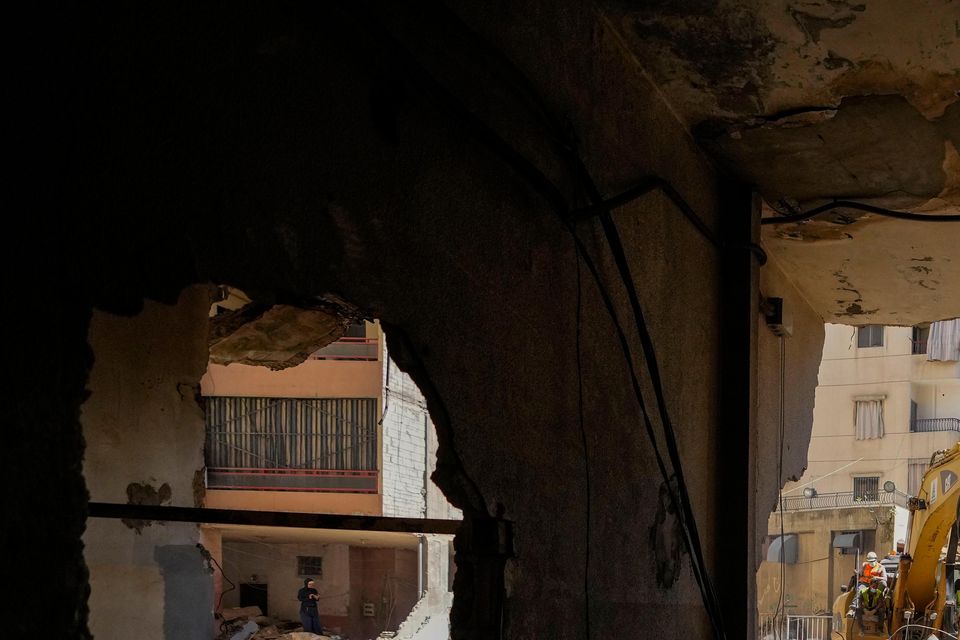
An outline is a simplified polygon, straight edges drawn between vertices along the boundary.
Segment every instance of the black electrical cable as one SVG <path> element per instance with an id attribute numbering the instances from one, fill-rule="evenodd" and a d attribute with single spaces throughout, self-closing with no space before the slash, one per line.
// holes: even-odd
<path id="1" fill-rule="evenodd" d="M 405 61 L 420 87 L 441 100 L 480 142 L 484 144 L 500 157 L 534 188 L 551 206 L 572 233 L 587 267 L 597 285 L 605 306 L 617 329 L 618 338 L 627 363 L 633 389 L 641 409 L 647 434 L 653 448 L 658 467 L 672 503 L 680 517 L 680 523 L 685 532 L 684 541 L 691 554 L 691 561 L 704 604 L 718 638 L 725 638 L 717 597 L 705 572 L 702 552 L 682 471 L 670 420 L 667 415 L 658 368 L 650 356 L 654 357 L 652 341 L 646 329 L 628 269 L 625 284 L 634 299 L 634 313 L 658 402 L 666 439 L 677 484 L 677 492 L 670 491 L 671 477 L 666 469 L 643 398 L 628 342 L 616 314 L 615 308 L 596 267 L 576 233 L 568 215 L 569 209 L 561 192 L 544 174 L 465 107 L 441 85 L 384 29 L 376 29 L 382 41 L 391 45 L 397 55 L 395 59 Z M 376 21 L 368 20 L 364 24 L 372 29 Z M 611 235 L 608 239 L 616 238 L 615 246 L 619 244 L 619 235 Z M 570 154 L 581 167 L 579 159 L 571 150 Z"/>
<path id="2" fill-rule="evenodd" d="M 591 526 L 592 515 L 590 462 L 588 442 L 585 425 L 583 396 L 583 377 L 581 347 L 582 329 L 582 304 L 581 257 L 579 248 L 575 242 L 576 276 L 577 281 L 576 292 L 576 337 L 575 341 L 578 390 L 578 418 L 584 462 L 585 494 L 585 527 L 584 578 L 584 620 L 587 640 L 591 639 L 590 606 Z"/>
<path id="3" fill-rule="evenodd" d="M 669 182 L 658 176 L 647 176 L 638 184 L 624 192 L 608 199 L 602 199 L 589 207 L 575 211 L 571 215 L 574 221 L 579 222 L 611 211 L 637 199 L 653 191 L 658 190 L 664 193 L 703 236 L 709 240 L 715 247 L 722 248 L 724 244 Z"/>
<path id="4" fill-rule="evenodd" d="M 606 239 L 628 297 L 654 393 L 667 450 L 676 481 L 676 498 L 672 501 L 677 509 L 691 559 L 692 568 L 717 639 L 722 640 L 726 638 L 719 600 L 705 567 L 701 543 L 684 476 L 674 431 L 667 407 L 654 346 L 646 324 L 620 235 L 610 209 L 604 206 L 605 201 L 588 170 L 570 143 L 564 147 L 567 151 L 566 156 L 572 170 L 583 185 L 594 207 L 600 207 L 598 213 Z M 660 188 L 678 202 L 681 209 L 701 232 L 717 246 L 720 241 L 715 236 L 670 184 L 658 178 L 650 180 L 651 188 Z M 643 414 L 652 445 L 657 446 L 643 398 L 637 386 L 638 401 L 643 409 Z M 665 478 L 668 494 L 672 494 L 669 478 Z"/>
<path id="5" fill-rule="evenodd" d="M 807 220 L 827 211 L 840 208 L 844 208 L 864 211 L 887 217 L 912 221 L 935 222 L 949 222 L 960 221 L 960 214 L 922 214 L 893 210 L 850 200 L 836 200 L 801 213 L 785 216 L 761 218 L 761 225 L 771 225 L 791 223 Z"/>
<path id="6" fill-rule="evenodd" d="M 605 209 L 599 216 L 608 245 L 627 293 L 651 382 L 653 387 L 667 451 L 676 480 L 677 506 L 681 524 L 691 556 L 691 564 L 709 616 L 713 625 L 715 637 L 719 639 L 726 638 L 719 600 L 707 573 L 695 517 L 693 513 L 672 422 L 668 412 L 653 341 L 646 324 L 620 235 L 610 211 Z M 602 197 L 579 158 L 575 156 L 576 168 L 596 206 L 604 201 Z M 645 420 L 649 421 L 649 416 L 644 412 Z M 670 489 L 669 478 L 666 486 Z"/>
<path id="7" fill-rule="evenodd" d="M 785 347 L 784 336 L 779 336 L 779 354 L 780 358 L 779 379 L 778 433 L 778 463 L 777 467 L 778 485 L 778 496 L 780 519 L 780 591 L 778 599 L 778 605 L 773 619 L 776 637 L 782 636 L 779 618 L 785 611 L 785 530 L 782 486 L 783 482 L 783 468 L 785 425 Z"/>
<path id="8" fill-rule="evenodd" d="M 733 245 L 726 243 L 712 231 L 670 182 L 658 176 L 649 176 L 644 178 L 635 186 L 622 193 L 571 213 L 571 219 L 575 222 L 585 221 L 606 212 L 623 206 L 653 191 L 659 191 L 664 194 L 698 231 L 718 250 L 724 250 L 733 248 L 749 250 L 755 254 L 761 266 L 767 263 L 768 257 L 765 251 L 759 244 L 749 243 L 742 245 Z"/>
<path id="9" fill-rule="evenodd" d="M 214 609 L 215 612 L 219 612 L 221 608 L 223 596 L 228 592 L 236 589 L 236 585 L 226 575 L 219 563 L 205 547 L 202 543 L 198 543 L 194 546 L 200 551 L 202 557 L 211 563 L 215 565 L 220 572 L 223 579 L 230 583 L 230 588 L 225 590 L 221 590 L 217 603 Z M 221 624 L 221 631 L 224 631 L 226 627 L 226 621 L 224 620 Z"/>

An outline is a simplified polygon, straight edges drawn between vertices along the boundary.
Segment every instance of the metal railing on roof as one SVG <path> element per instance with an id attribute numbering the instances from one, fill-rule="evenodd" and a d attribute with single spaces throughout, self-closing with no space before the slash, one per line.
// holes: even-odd
<path id="1" fill-rule="evenodd" d="M 907 507 L 908 496 L 904 492 L 896 491 L 890 493 L 882 491 L 873 494 L 857 495 L 852 492 L 841 492 L 817 494 L 812 497 L 798 496 L 785 496 L 782 501 L 782 511 L 797 511 L 860 507 L 893 506 Z M 775 512 L 780 511 L 781 507 L 778 502 Z"/>

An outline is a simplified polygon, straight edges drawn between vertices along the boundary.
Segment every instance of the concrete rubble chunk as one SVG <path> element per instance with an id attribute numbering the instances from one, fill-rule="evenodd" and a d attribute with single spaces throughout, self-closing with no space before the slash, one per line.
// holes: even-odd
<path id="1" fill-rule="evenodd" d="M 291 632 L 281 636 L 283 640 L 330 640 L 330 637 L 325 635 L 318 635 L 310 632 L 300 631 Z"/>
<path id="2" fill-rule="evenodd" d="M 211 318 L 210 362 L 225 365 L 236 363 L 267 367 L 273 370 L 279 370 L 295 366 L 307 359 L 311 353 L 343 336 L 351 319 L 333 310 L 317 308 L 308 309 L 280 304 L 264 308 L 258 305 L 252 305 Z"/>
<path id="3" fill-rule="evenodd" d="M 250 607 L 229 608 L 225 608 L 221 611 L 221 615 L 225 621 L 229 621 L 244 618 L 251 619 L 256 617 L 260 617 L 263 615 L 261 609 L 257 606 L 248 606 Z"/>
<path id="4" fill-rule="evenodd" d="M 231 636 L 229 640 L 247 640 L 255 633 L 259 630 L 259 625 L 252 621 L 249 621 Z"/>
<path id="5" fill-rule="evenodd" d="M 279 638 L 283 635 L 275 625 L 269 624 L 269 625 L 261 627 L 260 630 L 251 636 L 251 640 L 267 640 Z"/>

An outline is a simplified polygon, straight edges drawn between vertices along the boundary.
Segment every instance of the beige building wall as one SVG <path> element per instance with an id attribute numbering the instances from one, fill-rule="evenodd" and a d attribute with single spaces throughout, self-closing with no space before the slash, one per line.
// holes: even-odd
<path id="1" fill-rule="evenodd" d="M 373 398 L 381 396 L 380 361 L 308 360 L 294 367 L 279 371 L 272 371 L 266 368 L 240 364 L 222 365 L 210 364 L 201 382 L 201 390 L 204 396 L 269 397 L 320 398 Z"/>
<path id="2" fill-rule="evenodd" d="M 378 349 L 377 361 L 323 360 L 309 359 L 297 366 L 278 371 L 261 367 L 236 364 L 224 365 L 210 364 L 201 381 L 202 396 L 310 398 L 375 398 L 378 402 L 377 409 L 378 415 L 382 414 L 382 350 Z M 382 515 L 382 446 L 378 450 L 378 494 L 321 492 L 221 490 L 206 490 L 205 507 L 212 508 L 364 515 Z M 366 322 L 366 336 L 382 342 L 382 334 L 377 323 Z M 378 443 L 383 441 L 382 427 L 377 427 Z"/>
<path id="3" fill-rule="evenodd" d="M 803 486 L 812 486 L 820 493 L 853 491 L 854 477 L 878 475 L 881 488 L 886 480 L 892 480 L 899 491 L 906 492 L 909 460 L 928 458 L 934 451 L 951 446 L 958 438 L 958 432 L 910 433 L 911 399 L 918 403 L 918 418 L 960 417 L 960 362 L 929 362 L 924 354 L 911 355 L 912 331 L 911 327 L 884 327 L 883 346 L 861 348 L 857 346 L 857 328 L 845 325 L 827 324 L 823 355 L 814 408 L 814 426 L 808 454 L 808 464 L 802 479 L 783 488 L 786 495 L 797 495 Z M 855 440 L 856 398 L 883 396 L 884 437 L 866 440 Z"/>
<path id="4" fill-rule="evenodd" d="M 960 362 L 928 362 L 926 354 L 913 354 L 912 327 L 883 327 L 883 346 L 858 347 L 857 327 L 827 323 L 816 394 L 807 467 L 800 477 L 784 486 L 783 495 L 787 500 L 802 497 L 804 489 L 814 489 L 821 499 L 833 493 L 845 494 L 840 499 L 851 500 L 856 478 L 877 477 L 880 492 L 887 480 L 895 482 L 896 492 L 907 493 L 910 463 L 929 459 L 934 451 L 952 446 L 960 437 L 960 431 L 911 432 L 911 401 L 916 403 L 916 418 L 960 418 Z M 872 549 L 882 556 L 894 549 L 896 540 L 905 537 L 906 509 L 894 506 L 869 504 L 862 507 L 786 510 L 781 531 L 799 535 L 797 563 L 762 562 L 757 574 L 758 610 L 761 614 L 774 614 L 783 601 L 782 614 L 812 614 L 830 609 L 830 605 L 857 567 L 857 556 L 832 548 L 835 533 L 863 531 L 863 554 Z M 856 438 L 856 399 L 882 398 L 884 427 L 883 437 L 860 440 Z M 780 513 L 773 513 L 767 523 L 768 540 L 781 534 Z"/>
<path id="5" fill-rule="evenodd" d="M 866 509 L 831 509 L 812 511 L 786 512 L 782 529 L 787 533 L 796 533 L 799 538 L 797 563 L 763 562 L 757 575 L 758 595 L 758 609 L 761 614 L 775 613 L 780 603 L 781 585 L 783 585 L 783 613 L 803 615 L 830 611 L 833 601 L 840 592 L 840 588 L 856 570 L 858 558 L 856 554 L 844 554 L 838 549 L 832 548 L 833 536 L 838 533 L 856 531 L 872 531 L 879 555 L 890 544 L 893 534 L 893 509 L 886 508 L 872 512 Z M 768 520 L 768 533 L 770 537 L 780 536 L 780 515 L 775 513 Z"/>

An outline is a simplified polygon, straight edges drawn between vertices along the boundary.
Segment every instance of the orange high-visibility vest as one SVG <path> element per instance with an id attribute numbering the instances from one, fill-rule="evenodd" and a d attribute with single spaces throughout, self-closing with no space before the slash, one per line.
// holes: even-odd
<path id="1" fill-rule="evenodd" d="M 860 582 L 864 584 L 869 584 L 874 576 L 878 576 L 883 569 L 882 565 L 878 561 L 874 567 L 868 562 L 863 564 L 863 567 Z"/>

